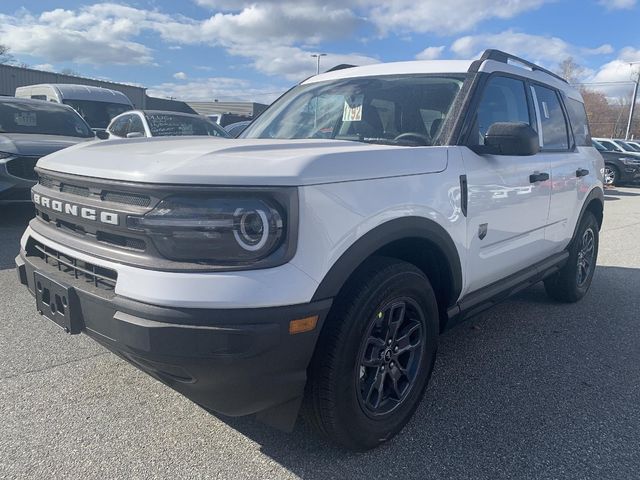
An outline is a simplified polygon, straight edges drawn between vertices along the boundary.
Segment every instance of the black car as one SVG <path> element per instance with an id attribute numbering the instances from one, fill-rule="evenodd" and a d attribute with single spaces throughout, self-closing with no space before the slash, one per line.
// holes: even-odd
<path id="1" fill-rule="evenodd" d="M 0 97 L 0 203 L 30 201 L 30 191 L 37 179 L 34 167 L 39 158 L 75 144 L 95 138 L 94 133 L 82 117 L 74 110 L 68 106 L 46 101 L 9 97 Z"/>
<path id="2" fill-rule="evenodd" d="M 598 141 L 592 140 L 593 145 L 603 157 L 605 163 L 604 180 L 606 185 L 611 185 L 616 186 L 640 180 L 640 158 L 616 151 L 608 150 Z"/>

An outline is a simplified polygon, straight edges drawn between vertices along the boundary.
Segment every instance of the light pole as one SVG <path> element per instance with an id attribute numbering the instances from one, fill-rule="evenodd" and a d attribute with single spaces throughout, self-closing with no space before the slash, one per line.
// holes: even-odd
<path id="1" fill-rule="evenodd" d="M 630 108 L 630 112 L 625 136 L 625 140 L 629 139 L 635 107 L 640 79 L 640 70 L 636 75 L 633 93 L 632 98 L 632 102 Z M 640 64 L 640 62 L 632 62 L 628 64 L 632 67 L 635 64 Z"/>
<path id="2" fill-rule="evenodd" d="M 317 67 L 316 74 L 319 74 L 320 72 L 320 58 L 328 55 L 325 53 L 320 53 L 316 54 L 313 54 L 310 56 L 317 59 Z"/>

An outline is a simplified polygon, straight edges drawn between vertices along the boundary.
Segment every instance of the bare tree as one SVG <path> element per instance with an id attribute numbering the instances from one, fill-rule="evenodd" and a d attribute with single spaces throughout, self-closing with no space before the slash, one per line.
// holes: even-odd
<path id="1" fill-rule="evenodd" d="M 4 64 L 12 62 L 14 58 L 11 54 L 8 46 L 1 44 L 0 45 L 0 64 Z"/>
<path id="2" fill-rule="evenodd" d="M 573 57 L 567 57 L 558 65 L 557 73 L 565 79 L 566 79 L 568 83 L 573 84 L 578 83 L 580 77 L 584 72 L 585 68 L 580 65 L 574 61 Z"/>

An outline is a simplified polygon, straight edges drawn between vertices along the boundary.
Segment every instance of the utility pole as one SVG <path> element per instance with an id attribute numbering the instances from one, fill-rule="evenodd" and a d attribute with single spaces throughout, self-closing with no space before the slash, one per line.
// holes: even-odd
<path id="1" fill-rule="evenodd" d="M 640 80 L 640 70 L 636 75 L 630 110 L 627 126 L 625 137 L 625 140 L 629 140 L 633 118 Z M 632 67 L 635 64 L 640 64 L 640 62 L 632 62 L 628 64 Z"/>
<path id="2" fill-rule="evenodd" d="M 320 72 L 320 58 L 328 55 L 325 53 L 320 53 L 316 54 L 313 54 L 310 56 L 317 59 L 317 67 L 316 74 L 319 74 Z"/>

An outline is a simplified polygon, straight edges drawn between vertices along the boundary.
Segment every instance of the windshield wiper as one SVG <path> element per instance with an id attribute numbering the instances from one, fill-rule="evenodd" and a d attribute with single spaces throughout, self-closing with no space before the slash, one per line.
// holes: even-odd
<path id="1" fill-rule="evenodd" d="M 418 143 L 414 141 L 403 139 L 399 140 L 383 138 L 371 137 L 363 137 L 360 141 L 367 143 L 384 145 L 405 146 L 425 146 L 425 145 Z"/>

